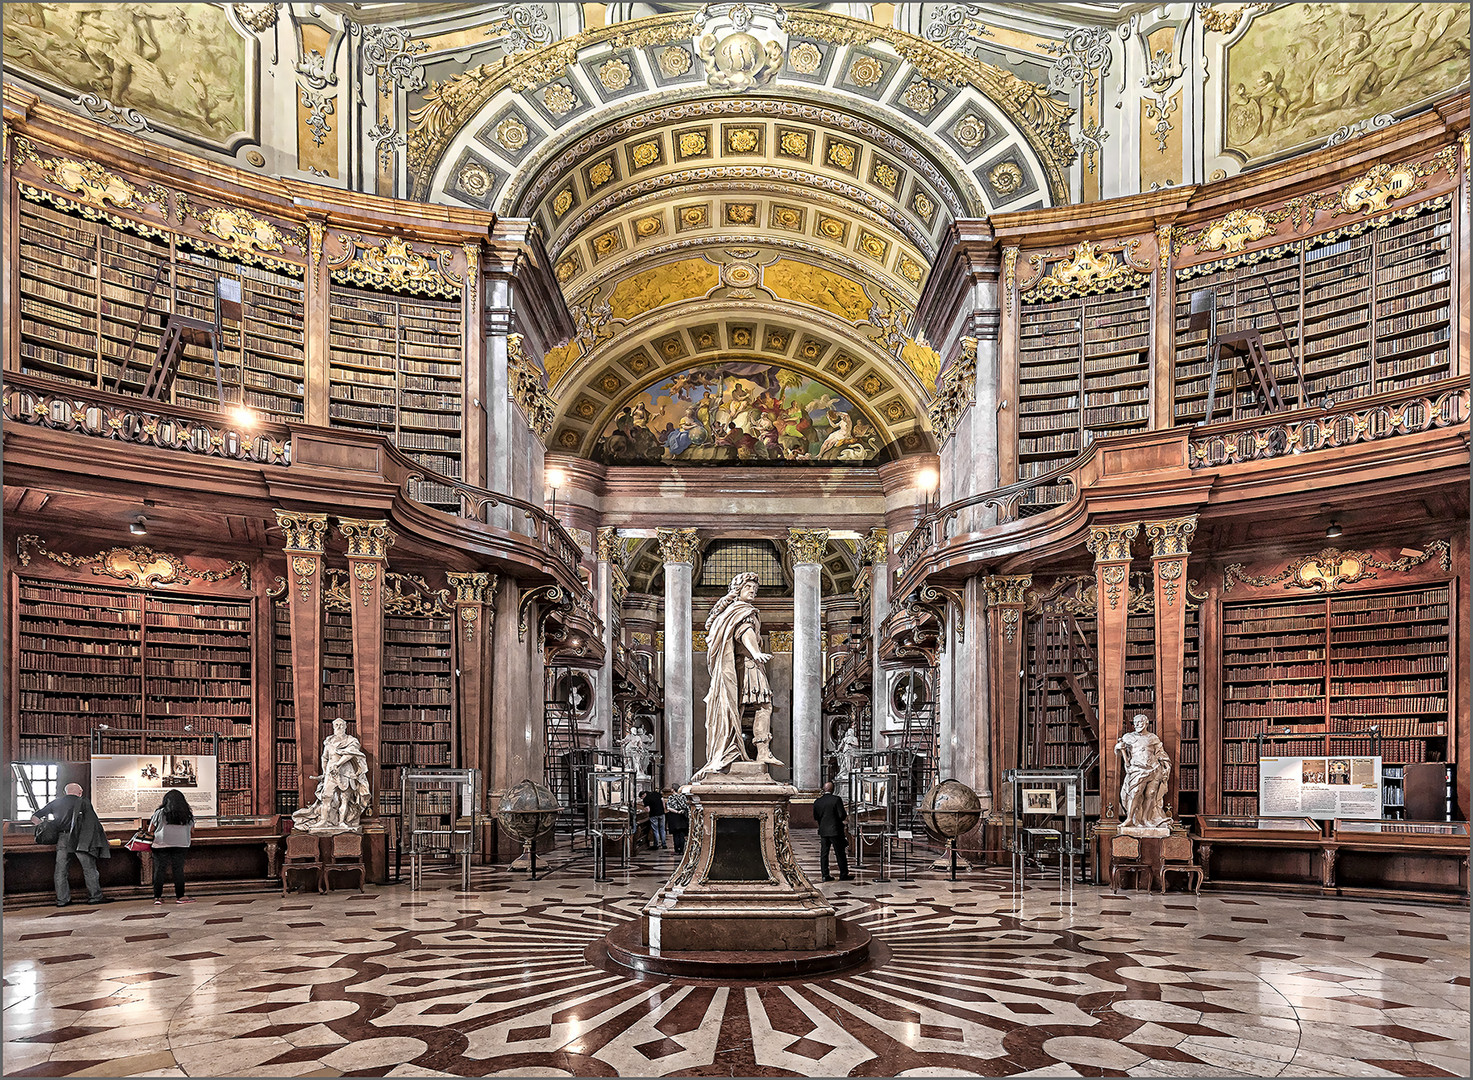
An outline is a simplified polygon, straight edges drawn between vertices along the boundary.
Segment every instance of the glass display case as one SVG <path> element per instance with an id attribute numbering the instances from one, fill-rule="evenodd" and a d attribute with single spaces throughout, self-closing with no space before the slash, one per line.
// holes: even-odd
<path id="1" fill-rule="evenodd" d="M 1378 836 L 1403 840 L 1423 837 L 1446 838 L 1466 842 L 1470 835 L 1468 822 L 1426 822 L 1393 820 L 1340 820 L 1334 825 L 1337 838 L 1344 834 L 1353 835 L 1358 839 L 1365 836 Z"/>
<path id="2" fill-rule="evenodd" d="M 1310 834 L 1317 837 L 1322 833 L 1320 826 L 1309 818 L 1288 818 L 1274 817 L 1197 815 L 1198 833 L 1204 838 L 1217 834 L 1233 834 L 1246 831 L 1254 833 L 1269 833 Z"/>

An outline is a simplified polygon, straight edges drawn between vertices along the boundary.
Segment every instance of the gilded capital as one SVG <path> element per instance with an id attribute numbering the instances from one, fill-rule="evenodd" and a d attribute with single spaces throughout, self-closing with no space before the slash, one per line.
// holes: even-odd
<path id="1" fill-rule="evenodd" d="M 1022 605 L 1025 601 L 1025 593 L 1032 583 L 1031 574 L 1023 575 L 997 575 L 982 578 L 982 582 L 986 597 L 989 606 L 1011 605 Z"/>
<path id="2" fill-rule="evenodd" d="M 865 564 L 874 565 L 885 565 L 888 559 L 888 529 L 884 527 L 877 527 L 871 529 L 867 535 L 859 541 L 858 550 L 860 561 Z"/>
<path id="3" fill-rule="evenodd" d="M 1090 536 L 1086 544 L 1087 548 L 1095 557 L 1095 562 L 1129 561 L 1131 557 L 1131 544 L 1140 532 L 1140 523 L 1090 526 Z"/>
<path id="4" fill-rule="evenodd" d="M 828 529 L 804 529 L 790 528 L 787 542 L 789 552 L 795 565 L 812 564 L 821 563 L 828 549 L 829 533 Z"/>
<path id="5" fill-rule="evenodd" d="M 616 528 L 610 527 L 602 527 L 597 530 L 596 549 L 596 559 L 601 562 L 605 561 L 623 566 L 624 543 Z"/>
<path id="6" fill-rule="evenodd" d="M 285 551 L 320 555 L 323 551 L 325 535 L 327 527 L 327 514 L 285 511 L 277 509 L 276 514 L 279 525 L 286 534 Z"/>
<path id="7" fill-rule="evenodd" d="M 457 605 L 472 604 L 484 604 L 489 601 L 494 604 L 494 596 L 499 577 L 494 573 L 482 572 L 450 572 L 445 576 L 455 592 L 455 601 Z"/>
<path id="8" fill-rule="evenodd" d="M 338 517 L 339 532 L 347 540 L 347 553 L 349 558 L 359 558 L 386 559 L 388 547 L 394 543 L 394 535 L 386 519 L 359 519 Z"/>
<path id="9" fill-rule="evenodd" d="M 657 528 L 656 534 L 662 560 L 665 564 L 678 563 L 694 564 L 695 554 L 699 545 L 696 528 Z"/>
<path id="10" fill-rule="evenodd" d="M 1189 545 L 1197 526 L 1197 514 L 1171 519 L 1145 523 L 1146 533 L 1151 545 L 1153 558 L 1186 556 L 1189 551 Z"/>
<path id="11" fill-rule="evenodd" d="M 628 594 L 628 582 L 621 569 L 615 566 L 612 578 L 612 592 L 613 604 L 616 614 L 623 604 Z"/>

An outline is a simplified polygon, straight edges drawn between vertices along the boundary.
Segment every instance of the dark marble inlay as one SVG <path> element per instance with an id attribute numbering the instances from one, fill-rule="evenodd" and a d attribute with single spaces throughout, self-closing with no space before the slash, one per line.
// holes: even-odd
<path id="1" fill-rule="evenodd" d="M 714 821 L 714 842 L 710 865 L 706 875 L 707 881 L 772 881 L 763 855 L 760 818 L 723 817 Z"/>

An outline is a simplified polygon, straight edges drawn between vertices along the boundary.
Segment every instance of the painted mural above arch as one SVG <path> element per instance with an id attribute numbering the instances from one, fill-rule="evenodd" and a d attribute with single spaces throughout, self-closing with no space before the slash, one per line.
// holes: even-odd
<path id="1" fill-rule="evenodd" d="M 888 457 L 884 427 L 839 390 L 810 376 L 758 360 L 720 360 L 668 374 L 627 398 L 605 426 L 589 456 L 606 464 L 631 465 L 671 464 L 806 463 L 872 465 Z"/>

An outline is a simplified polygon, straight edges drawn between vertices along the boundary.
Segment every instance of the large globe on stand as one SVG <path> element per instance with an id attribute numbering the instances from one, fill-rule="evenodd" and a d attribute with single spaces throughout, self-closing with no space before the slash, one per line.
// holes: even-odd
<path id="1" fill-rule="evenodd" d="M 525 778 L 502 796 L 497 813 L 497 821 L 507 833 L 523 844 L 527 844 L 554 828 L 561 808 L 553 792 L 548 787 Z"/>
<path id="2" fill-rule="evenodd" d="M 922 798 L 919 812 L 926 831 L 936 840 L 951 843 L 978 826 L 982 812 L 979 797 L 971 788 L 954 779 L 946 779 L 934 785 L 926 791 Z"/>

